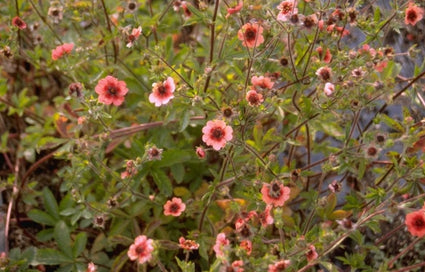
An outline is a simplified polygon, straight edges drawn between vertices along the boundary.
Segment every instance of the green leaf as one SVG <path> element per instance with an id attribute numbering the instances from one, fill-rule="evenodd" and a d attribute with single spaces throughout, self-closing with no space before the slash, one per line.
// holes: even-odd
<path id="1" fill-rule="evenodd" d="M 191 111 L 188 110 L 184 111 L 182 119 L 180 128 L 180 132 L 184 131 L 189 124 L 190 120 L 190 112 Z"/>
<path id="2" fill-rule="evenodd" d="M 172 192 L 172 186 L 171 182 L 169 178 L 164 172 L 159 169 L 157 171 L 156 169 L 151 172 L 151 173 L 155 183 L 158 187 L 161 193 L 168 197 L 171 196 Z"/>
<path id="3" fill-rule="evenodd" d="M 114 261 L 111 268 L 111 271 L 114 271 L 119 272 L 123 266 L 127 261 L 128 260 L 127 249 L 123 251 L 122 251 Z"/>
<path id="4" fill-rule="evenodd" d="M 35 209 L 31 210 L 27 214 L 29 218 L 36 222 L 44 225 L 53 226 L 55 225 L 57 220 L 47 213 L 43 211 Z"/>
<path id="5" fill-rule="evenodd" d="M 66 256 L 71 257 L 72 259 L 73 256 L 72 252 L 71 243 L 70 232 L 68 227 L 64 221 L 59 221 L 56 225 L 54 229 L 54 237 L 57 243 L 60 250 L 66 254 Z"/>
<path id="6" fill-rule="evenodd" d="M 156 161 L 155 164 L 156 167 L 169 167 L 172 165 L 186 162 L 192 158 L 192 154 L 185 150 L 171 149 L 164 151 L 162 155 L 162 159 L 160 161 Z"/>
<path id="7" fill-rule="evenodd" d="M 183 164 L 176 164 L 172 166 L 171 165 L 170 169 L 173 176 L 177 183 L 180 184 L 183 180 L 185 172 L 185 168 L 184 168 Z"/>
<path id="8" fill-rule="evenodd" d="M 53 228 L 49 228 L 47 229 L 41 230 L 41 231 L 37 233 L 36 237 L 39 241 L 44 242 L 46 242 L 52 239 L 53 237 Z"/>
<path id="9" fill-rule="evenodd" d="M 59 210 L 58 205 L 55 198 L 52 193 L 48 188 L 49 187 L 44 187 L 43 192 L 43 203 L 47 212 L 56 219 L 58 220 L 60 218 L 59 215 Z"/>
<path id="10" fill-rule="evenodd" d="M 73 250 L 73 257 L 75 258 L 79 256 L 82 253 L 86 246 L 87 242 L 87 236 L 86 232 L 80 232 L 75 238 Z"/>
<path id="11" fill-rule="evenodd" d="M 38 249 L 36 253 L 35 257 L 32 263 L 30 264 L 35 266 L 40 264 L 51 265 L 57 265 L 67 263 L 72 263 L 74 262 L 73 258 L 65 256 L 64 254 L 56 249 L 48 248 L 44 248 L 42 249 Z"/>

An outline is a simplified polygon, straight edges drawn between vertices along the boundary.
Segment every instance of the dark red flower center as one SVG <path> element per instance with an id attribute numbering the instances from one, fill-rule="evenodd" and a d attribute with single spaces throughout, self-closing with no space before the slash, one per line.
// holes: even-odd
<path id="1" fill-rule="evenodd" d="M 115 96 L 117 93 L 117 88 L 114 86 L 108 86 L 107 89 L 107 93 L 110 95 Z"/>
<path id="2" fill-rule="evenodd" d="M 22 20 L 18 17 L 14 20 L 14 24 L 18 27 L 22 27 L 24 24 L 23 20 Z"/>
<path id="3" fill-rule="evenodd" d="M 423 228 L 425 225 L 425 223 L 422 217 L 417 217 L 414 222 L 416 227 L 421 228 Z"/>
<path id="4" fill-rule="evenodd" d="M 256 32 L 255 29 L 251 28 L 250 28 L 246 30 L 245 34 L 246 40 L 250 41 L 255 40 L 256 36 Z"/>
<path id="5" fill-rule="evenodd" d="M 281 7 L 281 11 L 283 14 L 287 14 L 292 11 L 293 7 L 292 3 L 286 2 L 284 3 L 283 3 Z"/>
<path id="6" fill-rule="evenodd" d="M 143 246 L 137 246 L 135 250 L 138 255 L 142 255 L 143 254 L 145 250 Z"/>
<path id="7" fill-rule="evenodd" d="M 223 129 L 219 127 L 215 127 L 217 128 L 213 128 L 211 132 L 211 137 L 215 139 L 216 140 L 221 140 L 224 136 L 225 133 Z"/>
<path id="8" fill-rule="evenodd" d="M 325 69 L 322 69 L 320 72 L 320 77 L 321 75 L 322 79 L 326 81 L 326 80 L 330 79 L 330 74 L 329 70 Z"/>
<path id="9" fill-rule="evenodd" d="M 181 206 L 175 203 L 174 202 L 171 206 L 170 204 L 170 212 L 175 213 L 179 211 L 180 207 Z"/>
<path id="10" fill-rule="evenodd" d="M 367 150 L 367 154 L 370 156 L 375 156 L 377 154 L 378 150 L 374 147 L 369 147 Z"/>
<path id="11" fill-rule="evenodd" d="M 407 19 L 408 17 L 409 21 L 413 21 L 414 22 L 417 18 L 417 12 L 414 10 L 409 10 L 407 13 Z"/>
<path id="12" fill-rule="evenodd" d="M 158 149 L 154 148 L 152 148 L 149 153 L 151 153 L 149 154 L 153 157 L 155 157 L 159 155 L 159 153 Z"/>
<path id="13" fill-rule="evenodd" d="M 255 93 L 251 94 L 250 94 L 248 98 L 248 99 L 250 103 L 255 105 L 259 103 L 259 98 L 257 94 Z"/>
<path id="14" fill-rule="evenodd" d="M 167 91 L 165 87 L 161 84 L 158 88 L 157 90 L 158 90 L 159 95 L 164 96 L 167 94 Z"/>
<path id="15" fill-rule="evenodd" d="M 271 184 L 271 187 L 269 192 L 269 196 L 272 198 L 278 199 L 282 194 L 281 188 L 279 184 L 275 182 Z"/>

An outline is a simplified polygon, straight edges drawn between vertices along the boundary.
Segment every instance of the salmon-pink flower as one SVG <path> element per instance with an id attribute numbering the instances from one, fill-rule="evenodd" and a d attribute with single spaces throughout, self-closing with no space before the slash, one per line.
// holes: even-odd
<path id="1" fill-rule="evenodd" d="M 376 63 L 374 67 L 374 68 L 377 72 L 381 72 L 387 67 L 388 63 L 388 61 L 382 61 L 377 63 Z"/>
<path id="2" fill-rule="evenodd" d="M 142 29 L 140 26 L 137 28 L 133 28 L 132 32 L 131 33 L 127 38 L 128 42 L 126 46 L 129 48 L 133 46 L 134 42 L 137 40 L 140 35 L 142 31 Z"/>
<path id="3" fill-rule="evenodd" d="M 202 139 L 206 144 L 213 147 L 217 151 L 224 147 L 228 141 L 232 140 L 233 136 L 233 131 L 231 127 L 226 125 L 225 121 L 219 120 L 214 120 L 212 121 L 208 121 L 206 125 L 202 129 L 203 134 Z"/>
<path id="4" fill-rule="evenodd" d="M 120 81 L 116 78 L 112 76 L 107 76 L 100 80 L 95 88 L 95 92 L 99 95 L 98 100 L 101 103 L 108 105 L 113 104 L 117 106 L 121 105 L 124 101 L 124 96 L 128 93 L 128 89 L 124 81 Z"/>
<path id="5" fill-rule="evenodd" d="M 174 80 L 172 77 L 168 77 L 164 82 L 159 82 L 153 83 L 152 87 L 152 92 L 149 96 L 149 100 L 150 102 L 155 104 L 156 107 L 167 104 L 174 96 L 173 94 L 175 90 L 175 85 Z"/>
<path id="6" fill-rule="evenodd" d="M 244 249 L 246 251 L 247 255 L 250 255 L 252 252 L 252 244 L 251 240 L 242 240 L 240 244 L 240 248 Z"/>
<path id="7" fill-rule="evenodd" d="M 259 87 L 263 89 L 272 89 L 274 85 L 274 82 L 272 82 L 270 77 L 258 76 L 253 76 L 251 79 L 251 83 L 252 83 L 254 87 Z"/>
<path id="8" fill-rule="evenodd" d="M 262 34 L 263 32 L 263 28 L 259 23 L 255 22 L 253 23 L 248 23 L 242 26 L 240 30 L 238 32 L 238 39 L 242 41 L 242 45 L 246 47 L 251 48 L 258 46 L 264 42 L 264 38 Z"/>
<path id="9" fill-rule="evenodd" d="M 293 14 L 297 14 L 298 13 L 298 9 L 296 7 L 297 3 L 296 0 L 285 0 L 287 1 L 282 1 L 277 7 L 280 11 L 277 17 L 277 20 L 284 21 L 288 21 Z"/>
<path id="10" fill-rule="evenodd" d="M 177 217 L 181 215 L 184 210 L 186 209 L 186 205 L 184 204 L 180 198 L 173 197 L 171 201 L 169 199 L 164 206 L 164 215 L 169 216 L 173 216 Z"/>
<path id="11" fill-rule="evenodd" d="M 308 248 L 308 251 L 306 253 L 306 257 L 308 262 L 310 262 L 318 258 L 318 253 L 317 253 L 314 245 L 310 245 Z"/>
<path id="12" fill-rule="evenodd" d="M 289 199 L 290 195 L 290 188 L 285 186 L 280 182 L 276 180 L 269 184 L 264 184 L 261 190 L 263 200 L 266 204 L 276 206 L 283 206 L 285 202 Z"/>
<path id="13" fill-rule="evenodd" d="M 229 271 L 237 272 L 244 272 L 243 265 L 244 264 L 242 260 L 237 260 L 233 262 L 232 263 L 231 268 L 233 269 L 231 270 Z M 229 270 L 229 269 L 227 270 L 228 272 Z"/>
<path id="14" fill-rule="evenodd" d="M 285 269 L 289 267 L 290 263 L 291 263 L 290 260 L 282 260 L 280 261 L 279 261 L 274 264 L 270 264 L 268 268 L 268 272 L 281 272 L 285 270 Z"/>
<path id="15" fill-rule="evenodd" d="M 319 55 L 320 59 L 321 59 L 326 63 L 330 63 L 332 59 L 332 53 L 331 55 L 330 51 L 328 47 L 324 56 L 323 55 L 323 50 L 321 46 L 319 46 L 316 50 L 316 51 Z"/>
<path id="16" fill-rule="evenodd" d="M 325 84 L 324 91 L 325 95 L 327 96 L 331 96 L 335 90 L 335 88 L 334 84 L 328 82 Z"/>
<path id="17" fill-rule="evenodd" d="M 213 249 L 215 253 L 217 258 L 223 258 L 225 255 L 224 249 L 225 251 L 228 247 L 230 243 L 230 242 L 226 237 L 225 233 L 219 233 L 216 238 L 216 242 L 214 246 L 213 245 Z"/>
<path id="18" fill-rule="evenodd" d="M 259 106 L 264 100 L 262 94 L 259 93 L 258 94 L 256 90 L 249 90 L 246 95 L 246 99 L 248 102 L 250 106 Z"/>
<path id="19" fill-rule="evenodd" d="M 405 24 L 407 25 L 409 24 L 413 26 L 423 18 L 424 13 L 424 9 L 419 7 L 413 2 L 409 2 L 408 7 L 405 12 Z"/>
<path id="20" fill-rule="evenodd" d="M 52 53 L 51 55 L 53 60 L 57 60 L 63 56 L 65 54 L 67 54 L 71 52 L 74 46 L 74 44 L 72 43 L 64 43 L 63 45 L 57 46 L 54 50 L 53 48 Z"/>
<path id="21" fill-rule="evenodd" d="M 412 234 L 410 235 L 421 237 L 425 236 L 425 211 L 423 209 L 407 214 L 406 217 L 405 224 L 407 225 L 408 231 Z"/>
<path id="22" fill-rule="evenodd" d="M 227 13 L 226 18 L 230 17 L 229 16 L 238 12 L 243 8 L 243 1 L 241 0 L 239 0 L 238 4 L 234 7 L 230 8 L 227 9 Z"/>
<path id="23" fill-rule="evenodd" d="M 154 249 L 153 244 L 153 240 L 151 239 L 146 239 L 148 238 L 144 235 L 139 235 L 141 236 L 136 237 L 134 242 L 130 247 L 127 253 L 129 259 L 133 261 L 137 260 L 140 264 L 142 264 L 148 261 L 152 258 L 152 253 Z"/>
<path id="24" fill-rule="evenodd" d="M 267 205 L 265 211 L 259 214 L 259 218 L 262 226 L 265 227 L 274 223 L 274 219 L 271 215 L 271 213 L 270 213 L 273 206 L 274 205 Z"/>
<path id="25" fill-rule="evenodd" d="M 23 28 L 24 30 L 27 26 L 25 22 L 18 16 L 15 16 L 12 20 L 12 25 L 16 26 L 17 27 L 22 30 Z"/>
<path id="26" fill-rule="evenodd" d="M 199 244 L 192 240 L 186 240 L 184 237 L 180 237 L 179 240 L 179 247 L 185 250 L 195 250 L 199 248 Z"/>

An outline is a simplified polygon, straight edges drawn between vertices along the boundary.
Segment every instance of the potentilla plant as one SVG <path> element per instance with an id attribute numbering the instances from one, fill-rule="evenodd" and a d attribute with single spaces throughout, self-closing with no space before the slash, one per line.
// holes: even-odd
<path id="1" fill-rule="evenodd" d="M 384 7 L 368 1 L 347 2 L 310 0 L 120 1 L 18 1 L 0 4 L 0 11 L 4 20 L 0 34 L 2 81 L 0 92 L 2 165 L 0 171 L 6 204 L 4 246 L 0 258 L 0 267 L 8 271 L 251 271 L 340 271 L 344 270 L 415 271 L 424 268 L 422 247 L 425 233 L 424 182 L 423 79 L 424 74 L 422 34 L 424 7 L 421 1 L 389 1 Z"/>

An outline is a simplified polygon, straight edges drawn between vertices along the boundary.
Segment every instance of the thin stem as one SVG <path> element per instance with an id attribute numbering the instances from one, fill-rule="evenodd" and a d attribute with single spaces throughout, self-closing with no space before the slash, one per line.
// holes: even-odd
<path id="1" fill-rule="evenodd" d="M 393 268 L 392 267 L 395 261 L 405 254 L 411 249 L 413 248 L 416 243 L 422 239 L 422 237 L 418 237 L 411 243 L 402 251 L 389 262 L 388 265 L 389 268 Z"/>
<path id="2" fill-rule="evenodd" d="M 30 3 L 33 8 L 36 12 L 39 17 L 43 22 L 44 24 L 48 26 L 48 27 L 51 31 L 57 40 L 62 44 L 63 44 L 63 42 L 59 35 L 55 32 L 52 26 L 48 23 L 46 19 L 40 12 L 37 8 L 33 1 L 34 0 L 29 0 Z"/>
<path id="3" fill-rule="evenodd" d="M 107 28 L 109 33 L 113 36 L 113 34 L 110 20 L 106 7 L 104 0 L 101 0 L 102 6 L 104 13 L 107 24 Z M 114 37 L 112 37 L 112 43 L 114 51 L 114 63 L 118 62 L 117 61 L 118 50 Z"/>
<path id="4" fill-rule="evenodd" d="M 5 238 L 5 248 L 6 256 L 9 250 L 9 238 L 8 240 L 9 235 L 9 231 L 11 215 L 14 202 L 17 201 L 19 193 L 18 183 L 19 179 L 20 171 L 19 172 L 20 166 L 20 160 L 17 156 L 14 168 L 14 172 L 15 176 L 13 186 L 13 191 L 12 195 L 11 200 L 8 205 L 8 206 L 5 223 L 5 230 L 4 234 Z M 14 210 L 17 210 L 16 206 Z"/>

